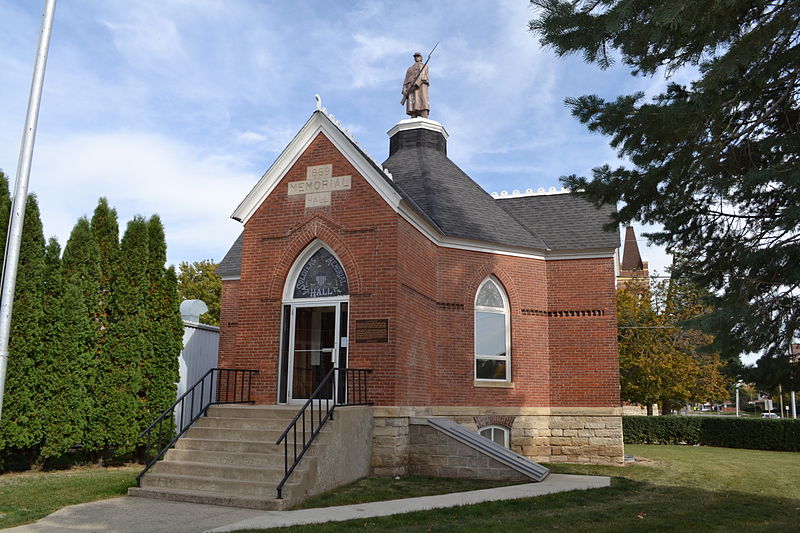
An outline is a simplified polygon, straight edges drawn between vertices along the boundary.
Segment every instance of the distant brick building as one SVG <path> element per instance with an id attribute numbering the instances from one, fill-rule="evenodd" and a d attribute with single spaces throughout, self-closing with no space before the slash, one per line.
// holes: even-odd
<path id="1" fill-rule="evenodd" d="M 615 265 L 619 234 L 602 230 L 610 214 L 569 193 L 489 195 L 447 157 L 447 131 L 437 122 L 421 118 L 404 120 L 389 130 L 389 158 L 380 166 L 322 109 L 315 112 L 232 215 L 244 225 L 243 231 L 218 268 L 223 281 L 219 364 L 223 367 L 259 369 L 255 390 L 259 404 L 294 403 L 306 398 L 332 366 L 372 369 L 368 392 L 374 404 L 373 472 L 381 475 L 407 472 L 411 447 L 409 426 L 418 417 L 448 417 L 536 461 L 621 463 L 623 458 L 615 302 Z"/>

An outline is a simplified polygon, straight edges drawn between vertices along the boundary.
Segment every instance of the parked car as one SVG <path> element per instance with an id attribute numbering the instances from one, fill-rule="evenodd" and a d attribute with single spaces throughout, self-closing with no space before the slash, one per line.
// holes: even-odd
<path id="1" fill-rule="evenodd" d="M 775 413 L 769 412 L 765 412 L 764 414 L 763 412 L 761 417 L 767 419 L 779 419 L 780 417 Z"/>

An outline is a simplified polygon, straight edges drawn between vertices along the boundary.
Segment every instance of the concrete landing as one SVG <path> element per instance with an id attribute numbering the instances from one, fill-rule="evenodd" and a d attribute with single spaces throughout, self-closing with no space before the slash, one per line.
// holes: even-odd
<path id="1" fill-rule="evenodd" d="M 460 506 L 492 501 L 517 499 L 573 490 L 584 490 L 610 486 L 610 477 L 551 474 L 543 482 L 458 493 L 327 508 L 292 511 L 263 511 L 130 497 L 123 497 L 66 507 L 32 524 L 12 528 L 5 531 L 17 533 L 94 532 L 192 533 L 207 531 L 232 531 L 254 528 L 267 528 L 384 516 L 422 510 Z"/>

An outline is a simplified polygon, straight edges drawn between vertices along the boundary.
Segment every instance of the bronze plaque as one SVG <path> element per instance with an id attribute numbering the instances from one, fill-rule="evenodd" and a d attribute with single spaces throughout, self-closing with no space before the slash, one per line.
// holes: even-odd
<path id="1" fill-rule="evenodd" d="M 388 319 L 367 319 L 365 320 L 356 320 L 356 337 L 355 341 L 358 343 L 388 343 Z"/>

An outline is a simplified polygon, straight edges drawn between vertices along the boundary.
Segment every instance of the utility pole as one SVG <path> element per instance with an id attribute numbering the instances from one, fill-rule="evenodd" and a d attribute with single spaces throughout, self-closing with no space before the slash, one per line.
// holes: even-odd
<path id="1" fill-rule="evenodd" d="M 2 416 L 2 409 L 9 352 L 8 348 L 13 304 L 28 186 L 46 64 L 54 16 L 56 0 L 46 0 L 42 18 L 42 23 L 36 56 L 27 112 L 17 169 L 3 271 L 0 311 L 0 419 Z"/>

